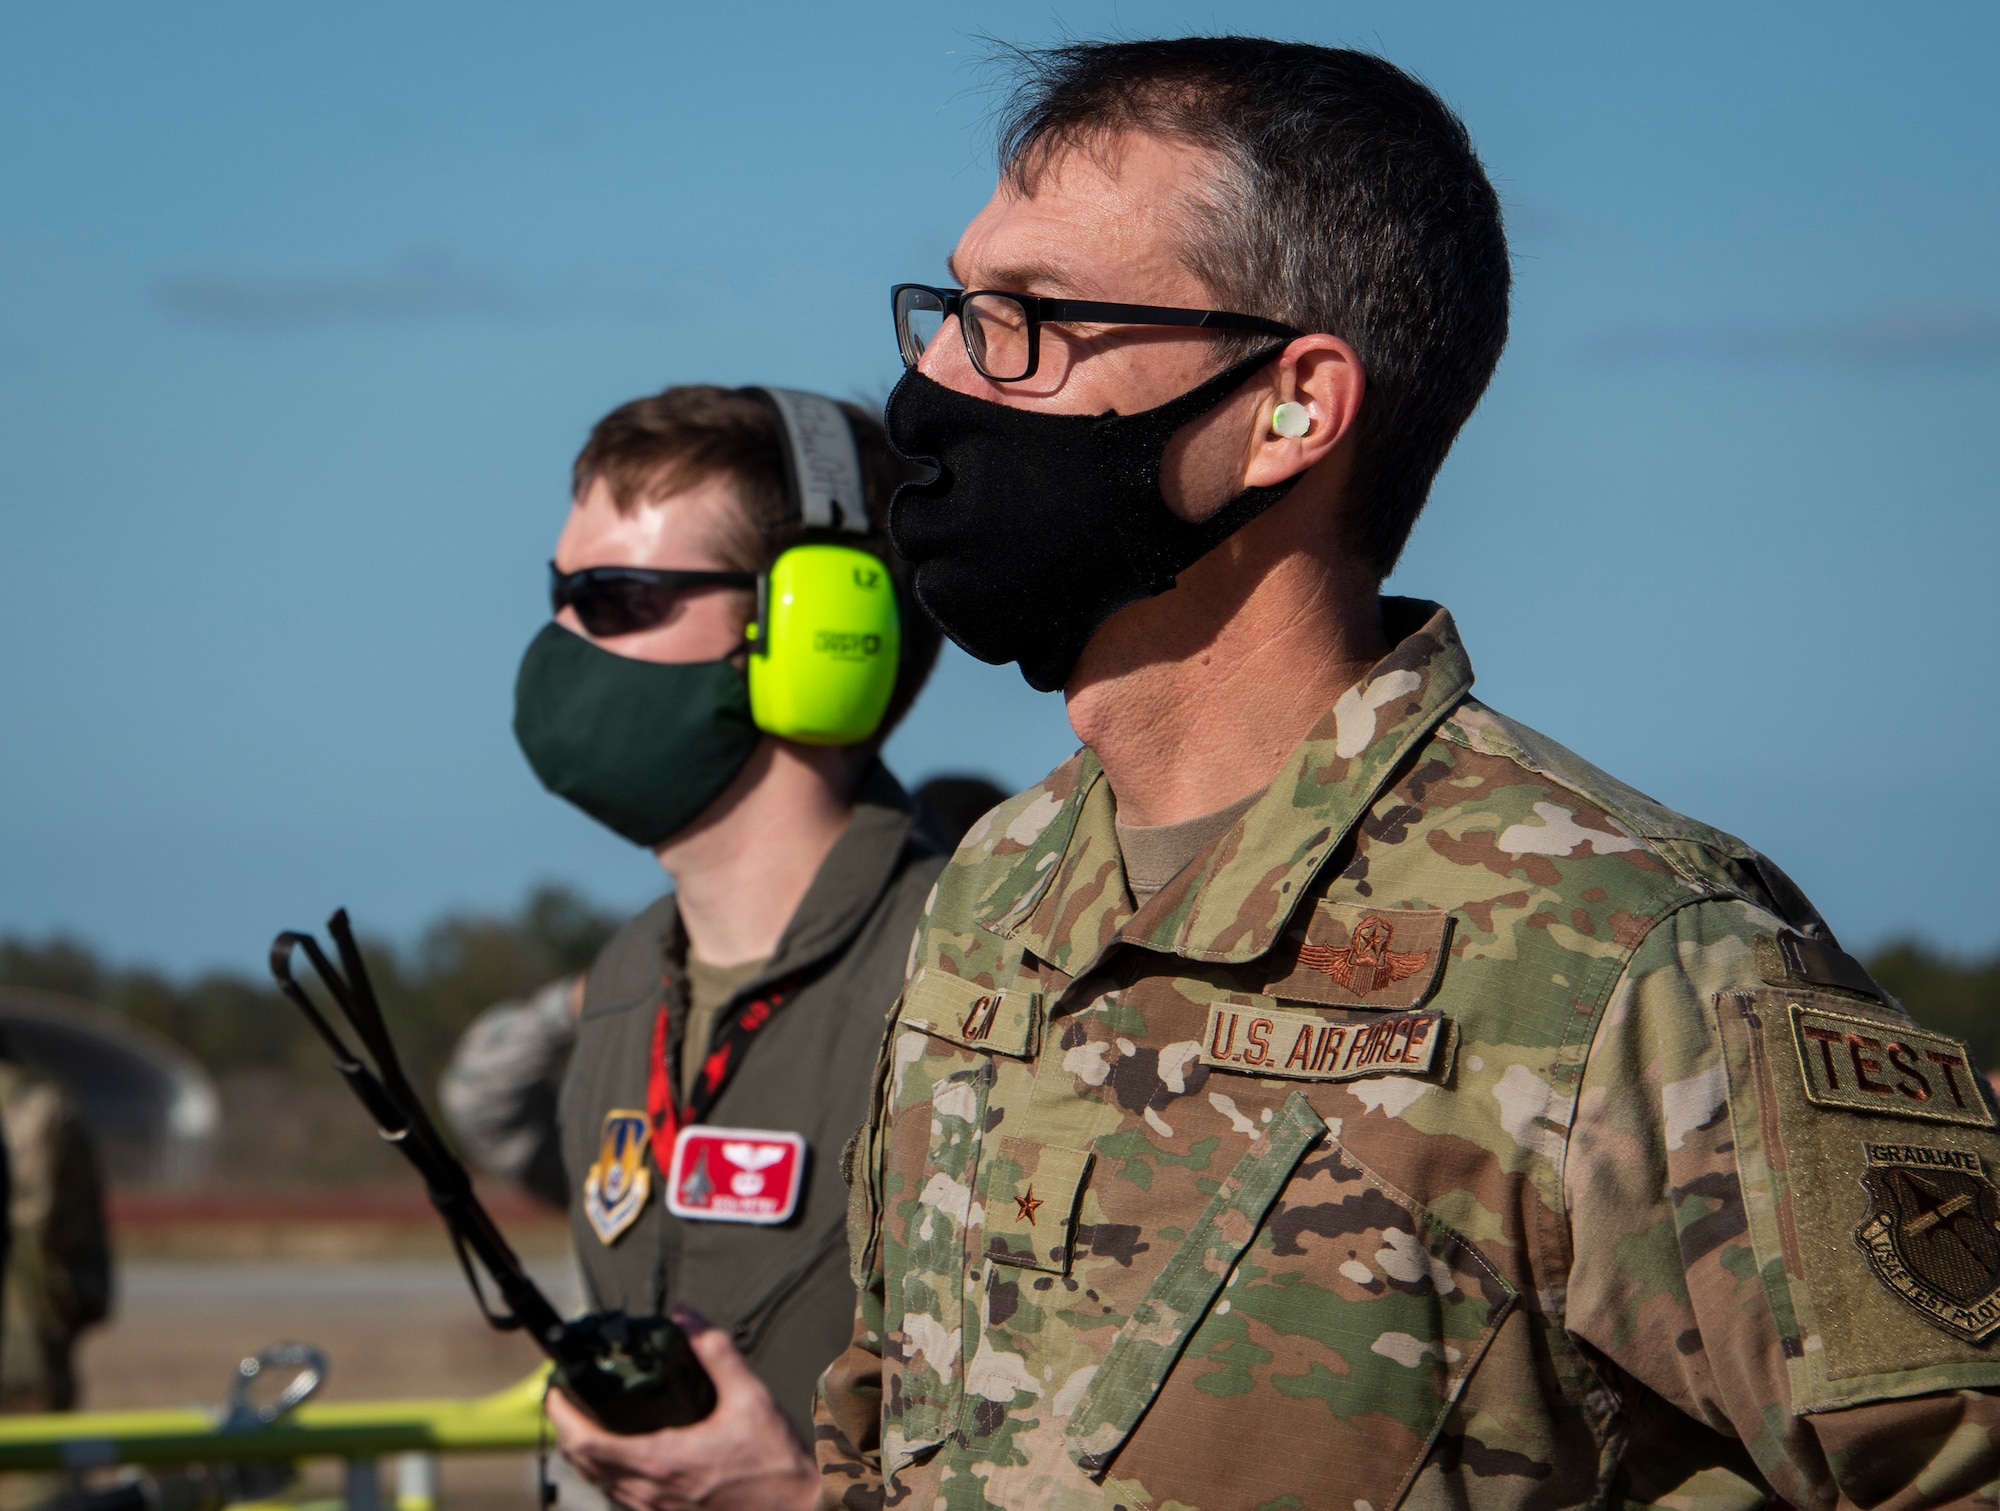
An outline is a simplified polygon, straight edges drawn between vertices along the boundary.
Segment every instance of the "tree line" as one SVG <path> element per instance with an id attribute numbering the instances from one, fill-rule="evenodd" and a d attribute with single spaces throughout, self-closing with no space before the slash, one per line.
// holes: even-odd
<path id="1" fill-rule="evenodd" d="M 363 950 L 381 1005 L 414 1083 L 427 1090 L 434 1085 L 454 1042 L 479 1011 L 499 1001 L 523 997 L 551 979 L 585 969 L 619 921 L 568 888 L 543 884 L 509 915 L 450 914 L 429 926 L 413 944 L 401 948 L 380 939 L 363 939 Z M 179 981 L 153 968 L 116 968 L 80 940 L 60 935 L 39 940 L 0 936 L 0 984 L 66 993 L 115 1009 L 182 1046 L 220 1080 L 249 1071 L 320 1072 L 327 1063 L 326 1049 L 268 979 L 221 970 Z M 301 958 L 302 980 L 313 981 Z"/>
<path id="2" fill-rule="evenodd" d="M 408 946 L 368 940 L 363 946 L 384 1009 L 416 1085 L 432 1088 L 454 1041 L 479 1012 L 497 1001 L 523 997 L 547 981 L 585 968 L 619 921 L 567 887 L 543 884 L 510 914 L 448 914 Z M 112 967 L 86 943 L 63 936 L 35 939 L 0 936 L 0 983 L 68 993 L 115 1009 L 180 1044 L 224 1083 L 252 1072 L 283 1072 L 319 1081 L 325 1074 L 326 1053 L 295 1011 L 266 980 L 222 970 L 179 981 L 156 969 Z M 1925 1025 L 1966 1040 L 1981 1068 L 2000 1068 L 2000 950 L 1982 959 L 1963 959 L 1919 940 L 1904 938 L 1872 952 L 1865 961 L 1872 974 Z"/>

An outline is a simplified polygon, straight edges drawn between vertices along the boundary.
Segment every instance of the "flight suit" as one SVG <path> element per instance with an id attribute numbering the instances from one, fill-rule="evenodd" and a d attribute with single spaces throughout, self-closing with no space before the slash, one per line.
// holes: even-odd
<path id="1" fill-rule="evenodd" d="M 1087 750 L 973 828 L 941 879 L 878 1070 L 876 1109 L 855 1163 L 856 1334 L 823 1379 L 817 1434 L 826 1503 L 863 1507 L 1306 1507 L 1672 1505 L 1913 1505 L 1968 1495 L 2000 1477 L 1993 1436 L 2000 1371 L 2000 1144 L 1986 1090 L 1957 1042 L 1910 1025 L 1777 868 L 1736 839 L 1674 814 L 1470 697 L 1472 670 L 1449 615 L 1434 605 L 1390 599 L 1391 653 L 1325 715 L 1241 819 L 1141 908 L 1128 895 L 1104 772 Z"/>
<path id="2" fill-rule="evenodd" d="M 661 1049 L 706 1057 L 709 1048 L 679 1042 L 687 1017 L 684 937 L 671 894 L 632 919 L 607 944 L 587 975 L 575 1046 L 561 1092 L 559 1122 L 576 1250 L 591 1306 L 647 1316 L 687 1302 L 731 1334 L 807 1441 L 814 1381 L 847 1340 L 854 1292 L 845 1260 L 847 1191 L 841 1172 L 841 1152 L 863 1119 L 886 1017 L 905 977 L 917 919 L 943 859 L 916 830 L 908 798 L 879 764 L 865 781 L 849 827 L 826 857 L 762 973 L 742 988 L 716 1021 L 716 1032 L 783 994 L 704 1120 L 712 1126 L 800 1134 L 805 1144 L 803 1187 L 791 1218 L 773 1226 L 679 1218 L 665 1208 L 666 1167 L 642 1139 L 623 1209 L 607 1222 L 602 1200 L 610 1135 L 624 1119 L 645 1115 Z"/>

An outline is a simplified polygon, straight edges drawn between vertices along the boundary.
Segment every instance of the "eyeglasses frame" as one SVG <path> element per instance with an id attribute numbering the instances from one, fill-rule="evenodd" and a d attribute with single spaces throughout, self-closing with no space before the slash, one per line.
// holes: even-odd
<path id="1" fill-rule="evenodd" d="M 982 376 L 995 383 L 1021 382 L 1034 376 L 1038 369 L 1040 326 L 1046 322 L 1075 322 L 1248 331 L 1294 339 L 1305 333 L 1277 321 L 1235 312 L 1070 299 L 993 289 L 949 289 L 915 283 L 893 284 L 890 295 L 899 349 L 907 369 L 916 367 L 923 353 L 910 350 L 901 298 L 906 289 L 930 294 L 940 301 L 941 319 L 960 318 L 961 337 L 969 361 Z M 1004 298 L 1019 304 L 1027 318 L 1027 369 L 1016 377 L 1000 378 L 988 373 L 973 352 L 968 332 L 959 311 L 966 300 L 984 296 Z"/>

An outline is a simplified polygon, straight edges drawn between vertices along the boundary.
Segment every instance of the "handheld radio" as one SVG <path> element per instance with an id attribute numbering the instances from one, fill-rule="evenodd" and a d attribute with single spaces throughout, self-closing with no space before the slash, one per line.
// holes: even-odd
<path id="1" fill-rule="evenodd" d="M 406 1078 L 343 908 L 327 924 L 341 963 L 336 967 L 311 934 L 287 931 L 276 936 L 270 952 L 270 969 L 283 994 L 300 1008 L 383 1136 L 415 1166 L 446 1228 L 481 1312 L 496 1330 L 523 1329 L 552 1361 L 555 1381 L 571 1399 L 611 1432 L 630 1434 L 689 1424 L 707 1416 L 717 1401 L 713 1384 L 680 1328 L 669 1319 L 610 1312 L 564 1320 L 526 1272 L 475 1193 L 466 1170 L 445 1144 Z M 373 1066 L 354 1051 L 292 974 L 291 961 L 301 949 Z M 475 1257 L 500 1295 L 504 1311 L 493 1310 L 473 1263 Z"/>

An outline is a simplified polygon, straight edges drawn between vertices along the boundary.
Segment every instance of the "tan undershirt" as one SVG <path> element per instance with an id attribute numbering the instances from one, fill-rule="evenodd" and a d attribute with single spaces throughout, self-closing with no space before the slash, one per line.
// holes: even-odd
<path id="1" fill-rule="evenodd" d="M 770 957 L 724 966 L 714 966 L 689 953 L 685 962 L 689 1003 L 688 1019 L 682 1040 L 679 1069 L 679 1094 L 683 1105 L 691 1098 L 698 1074 L 708 1052 L 717 1016 L 738 990 L 762 973 Z"/>
<path id="2" fill-rule="evenodd" d="M 1136 902 L 1143 907 L 1204 849 L 1233 826 L 1264 793 L 1260 790 L 1226 807 L 1192 819 L 1164 825 L 1138 826 L 1119 821 L 1114 822 L 1129 887 Z"/>

